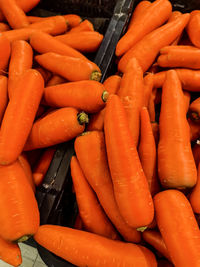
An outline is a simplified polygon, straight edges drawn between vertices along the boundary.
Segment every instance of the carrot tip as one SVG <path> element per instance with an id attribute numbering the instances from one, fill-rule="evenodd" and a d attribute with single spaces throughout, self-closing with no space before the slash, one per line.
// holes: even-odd
<path id="1" fill-rule="evenodd" d="M 102 74 L 98 71 L 93 71 L 90 77 L 90 80 L 100 81 Z"/>
<path id="2" fill-rule="evenodd" d="M 136 229 L 136 230 L 140 232 L 144 232 L 147 228 L 147 226 L 143 226 L 145 227 L 140 227 Z"/>
<path id="3" fill-rule="evenodd" d="M 104 92 L 103 90 L 102 97 L 103 102 L 106 102 L 107 101 L 109 96 L 109 92 L 105 90 Z"/>
<path id="4" fill-rule="evenodd" d="M 89 122 L 89 118 L 87 114 L 85 112 L 81 112 L 77 114 L 77 118 L 80 125 L 84 124 Z"/>

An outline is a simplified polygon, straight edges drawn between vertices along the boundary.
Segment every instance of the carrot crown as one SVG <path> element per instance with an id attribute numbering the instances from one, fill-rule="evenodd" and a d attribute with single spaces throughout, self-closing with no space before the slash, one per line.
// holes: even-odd
<path id="1" fill-rule="evenodd" d="M 96 70 L 92 72 L 90 78 L 90 80 L 100 81 L 102 74 L 98 71 Z"/>
<path id="2" fill-rule="evenodd" d="M 80 125 L 84 124 L 89 122 L 89 118 L 87 114 L 85 112 L 81 112 L 77 114 L 77 118 Z"/>

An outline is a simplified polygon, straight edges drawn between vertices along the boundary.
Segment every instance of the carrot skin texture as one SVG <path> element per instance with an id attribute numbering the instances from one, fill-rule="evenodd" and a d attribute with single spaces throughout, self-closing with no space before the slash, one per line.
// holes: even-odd
<path id="1" fill-rule="evenodd" d="M 0 124 L 1 122 L 8 103 L 8 80 L 6 76 L 0 75 Z"/>
<path id="2" fill-rule="evenodd" d="M 6 69 L 8 65 L 9 60 L 11 51 L 11 46 L 10 41 L 2 34 L 4 33 L 0 33 L 0 51 L 1 49 L 2 53 L 0 53 L 0 74 L 2 75 Z"/>
<path id="3" fill-rule="evenodd" d="M 62 77 L 58 75 L 56 75 L 54 74 L 48 81 L 46 84 L 46 88 L 48 86 L 52 86 L 64 83 L 67 82 L 65 81 L 67 80 Z"/>
<path id="4" fill-rule="evenodd" d="M 153 89 L 154 83 L 154 74 L 150 73 L 144 77 L 144 104 L 142 104 L 146 107 L 148 107 L 149 103 L 150 96 Z"/>
<path id="5" fill-rule="evenodd" d="M 133 264 L 138 267 L 142 267 L 147 266 L 156 267 L 157 263 L 155 257 L 151 251 L 144 247 L 135 244 L 112 240 L 95 234 L 80 230 L 73 229 L 66 227 L 57 226 L 53 225 L 42 225 L 34 237 L 35 241 L 52 252 L 75 265 L 80 266 L 86 266 L 91 267 L 96 266 L 107 267 L 105 266 L 113 267 L 117 267 L 122 266 L 126 267 L 133 266 Z M 75 248 L 77 249 L 72 250 L 71 247 Z M 86 244 L 83 246 L 79 244 Z M 76 256 L 78 252 L 79 257 Z M 48 242 L 46 242 L 48 238 Z"/>
<path id="6" fill-rule="evenodd" d="M 200 27 L 200 14 L 199 10 L 197 11 L 195 11 L 191 12 L 191 14 L 189 22 L 186 28 L 186 31 L 189 37 L 189 38 L 193 45 L 199 48 L 200 48 L 200 39 L 198 35 L 198 34 Z"/>
<path id="7" fill-rule="evenodd" d="M 93 25 L 89 20 L 85 19 L 85 20 L 80 23 L 80 24 L 75 27 L 74 27 L 68 32 L 71 33 L 81 33 L 85 31 L 94 31 L 94 27 Z"/>
<path id="8" fill-rule="evenodd" d="M 178 267 L 195 266 L 199 266 L 200 262 L 200 257 L 199 253 L 200 245 L 200 234 L 198 225 L 191 206 L 188 200 L 182 192 L 178 190 L 173 189 L 169 189 L 161 192 L 154 196 L 154 201 L 156 218 L 158 226 L 170 256 L 174 265 Z M 173 214 L 173 221 L 171 218 L 171 214 Z M 187 253 L 183 253 L 183 251 L 187 251 Z M 176 229 L 176 231 L 173 230 Z"/>

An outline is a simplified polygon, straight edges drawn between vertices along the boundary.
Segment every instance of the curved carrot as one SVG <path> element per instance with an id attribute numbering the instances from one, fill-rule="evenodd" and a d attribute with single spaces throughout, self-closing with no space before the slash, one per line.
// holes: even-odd
<path id="1" fill-rule="evenodd" d="M 15 90 L 16 84 L 21 75 L 27 70 L 32 68 L 33 58 L 33 52 L 32 48 L 29 44 L 29 43 L 23 40 L 17 40 L 11 43 L 11 55 L 9 64 L 8 85 L 8 90 L 9 98 L 11 98 L 13 93 Z"/>
<path id="2" fill-rule="evenodd" d="M 188 200 L 183 193 L 178 190 L 171 190 L 173 189 L 160 192 L 154 196 L 154 201 L 156 217 L 157 222 L 159 229 L 164 241 L 170 256 L 174 265 L 178 267 L 195 266 L 199 266 L 200 258 L 199 252 L 200 246 L 200 231 L 191 206 Z M 173 220 L 172 217 L 172 213 L 173 215 Z M 176 231 L 173 230 L 176 229 Z"/>
<path id="3" fill-rule="evenodd" d="M 46 147 L 50 146 L 67 141 L 72 139 L 84 131 L 85 124 L 88 120 L 88 116 L 83 112 L 78 113 L 77 109 L 70 107 L 62 108 L 51 112 L 42 118 L 40 118 L 33 124 L 32 129 L 30 133 L 26 143 L 23 150 L 29 150 Z"/>
<path id="4" fill-rule="evenodd" d="M 70 33 L 81 33 L 85 31 L 94 31 L 94 27 L 93 24 L 88 20 L 86 19 L 80 23 L 76 26 L 72 28 L 69 32 Z"/>
<path id="5" fill-rule="evenodd" d="M 137 59 L 142 68 L 144 72 L 151 66 L 159 52 L 161 48 L 171 43 L 180 35 L 187 24 L 189 20 L 190 16 L 191 15 L 187 13 L 182 15 L 175 20 L 171 22 L 165 24 L 146 35 L 139 41 L 130 49 L 129 48 L 128 52 L 123 55 L 118 63 L 118 70 L 122 72 L 124 72 L 127 65 L 130 59 L 134 57 Z"/>
<path id="6" fill-rule="evenodd" d="M 158 147 L 158 172 L 161 183 L 163 187 L 170 188 L 182 188 L 192 187 L 195 185 L 197 178 L 197 173 L 195 164 L 194 159 L 192 153 L 190 141 L 190 135 L 189 126 L 186 117 L 186 106 L 184 97 L 180 81 L 177 74 L 175 70 L 169 70 L 166 75 L 166 79 L 163 85 L 162 90 L 162 99 L 161 110 L 159 119 L 159 123 L 160 137 Z"/>
<path id="7" fill-rule="evenodd" d="M 188 114 L 191 119 L 192 120 L 196 122 L 199 122 L 200 120 L 200 97 L 196 99 L 190 104 L 188 112 Z"/>
<path id="8" fill-rule="evenodd" d="M 107 160 L 105 142 L 103 132 L 99 131 L 91 131 L 84 134 L 80 136 L 76 137 L 74 145 L 75 151 L 82 170 L 87 180 L 97 195 L 99 201 L 105 212 L 111 221 L 123 238 L 127 241 L 138 243 L 141 239 L 140 233 L 125 223 L 119 211 L 115 198 L 114 194 L 112 181 L 109 170 Z M 93 151 L 93 153 L 90 152 Z M 93 166 L 93 168 L 90 167 Z"/>
<path id="9" fill-rule="evenodd" d="M 189 118 L 188 117 L 188 122 L 190 129 L 190 141 L 196 141 L 200 136 L 200 124 L 193 121 Z"/>
<path id="10" fill-rule="evenodd" d="M 116 48 L 116 55 L 119 56 L 123 55 L 125 53 L 146 35 L 162 25 L 168 19 L 171 14 L 172 10 L 172 6 L 169 0 L 156 0 L 147 8 L 146 8 L 142 15 L 137 19 L 133 23 L 130 28 L 123 37 L 119 40 L 117 45 Z"/>
<path id="11" fill-rule="evenodd" d="M 79 213 L 86 231 L 90 232 L 107 237 L 113 239 L 119 239 L 119 236 L 100 205 L 98 201 L 97 197 L 95 193 L 90 186 L 85 177 L 76 156 L 73 156 L 70 162 L 71 174 L 76 196 L 76 200 L 78 204 Z"/>
<path id="12" fill-rule="evenodd" d="M 148 73 L 144 78 L 144 104 L 142 104 L 146 107 L 148 107 L 149 103 L 150 96 L 152 92 L 154 84 L 154 74 L 152 73 Z"/>
<path id="13" fill-rule="evenodd" d="M 49 106 L 56 107 L 66 107 L 70 106 L 78 109 L 83 110 L 88 113 L 98 112 L 100 110 L 104 107 L 109 95 L 104 86 L 100 82 L 89 80 L 82 80 L 84 81 L 70 82 L 61 84 L 53 86 L 49 86 L 45 88 L 44 93 L 44 99 L 45 103 Z"/>
<path id="14" fill-rule="evenodd" d="M 0 33 L 0 51 L 1 49 L 0 58 L 0 74 L 4 74 L 5 71 L 8 65 L 9 60 L 11 52 L 11 45 L 9 41 L 3 34 L 4 33 Z"/>
<path id="15" fill-rule="evenodd" d="M 65 78 L 70 81 L 90 80 L 95 80 L 99 81 L 101 77 L 101 72 L 98 66 L 94 63 L 88 60 L 89 61 L 87 61 L 83 59 L 66 56 L 60 55 L 56 53 L 51 52 L 40 55 L 36 56 L 35 55 L 35 60 L 43 67 L 50 71 L 59 75 Z"/>
<path id="16" fill-rule="evenodd" d="M 196 165 L 197 168 L 200 161 L 200 142 L 198 139 L 192 148 L 192 150 L 194 158 Z"/>
<path id="17" fill-rule="evenodd" d="M 1 22 L 0 25 L 0 32 L 2 32 L 6 31 L 11 30 L 8 24 Z"/>
<path id="18" fill-rule="evenodd" d="M 0 164 L 5 165 L 9 164 L 15 161 L 21 153 L 26 142 L 26 140 L 30 132 L 44 89 L 44 81 L 41 75 L 35 70 L 31 69 L 24 72 L 16 86 L 15 91 L 12 98 L 9 102 L 4 115 L 2 122 L 0 133 Z"/>
<path id="19" fill-rule="evenodd" d="M 16 267 L 22 264 L 22 258 L 20 249 L 18 245 L 19 244 L 17 244 L 7 241 L 0 237 L 0 259 L 9 264 Z"/>
<path id="20" fill-rule="evenodd" d="M 197 174 L 197 182 L 190 195 L 189 198 L 190 203 L 194 212 L 195 213 L 199 214 L 200 212 L 200 199 L 199 195 L 200 191 L 200 165 L 198 162 L 197 171 L 198 169 Z"/>
<path id="21" fill-rule="evenodd" d="M 95 52 L 99 47 L 102 41 L 104 36 L 96 31 L 85 31 L 81 32 L 81 34 L 78 32 L 71 33 L 69 32 L 65 34 L 55 36 L 54 38 L 67 45 L 79 51 L 84 53 L 88 53 Z"/>
<path id="22" fill-rule="evenodd" d="M 66 81 L 67 80 L 62 77 L 58 75 L 56 75 L 54 74 L 48 81 L 46 84 L 46 88 L 48 86 L 52 86 L 65 83 Z"/>
<path id="23" fill-rule="evenodd" d="M 51 225 L 42 225 L 39 229 L 34 238 L 39 244 L 62 258 L 70 262 L 75 265 L 80 266 L 86 266 L 91 267 L 95 266 L 100 267 L 116 267 L 116 265 L 125 267 L 132 266 L 142 267 L 147 266 L 156 267 L 157 265 L 156 259 L 153 253 L 148 249 L 142 246 L 131 243 L 128 243 L 109 239 L 102 236 L 80 230 L 73 229 L 66 227 Z M 73 250 L 70 248 L 74 248 Z"/>
<path id="24" fill-rule="evenodd" d="M 29 237 L 37 232 L 39 225 L 39 212 L 36 199 L 35 198 L 34 193 L 28 181 L 24 171 L 18 160 L 13 163 L 7 166 L 0 166 L 0 192 L 1 196 L 0 201 L 0 207 L 1 211 L 0 218 L 0 223 L 1 227 L 0 232 L 0 236 L 6 240 L 11 241 L 16 241 L 20 242 L 27 240 Z"/>
<path id="25" fill-rule="evenodd" d="M 156 145 L 151 125 L 150 119 L 147 108 L 145 107 L 141 108 L 140 117 L 141 124 L 140 131 L 140 139 L 138 149 L 139 156 L 145 176 L 146 176 L 152 196 L 159 192 L 160 190 L 157 173 L 157 156 Z"/>
<path id="26" fill-rule="evenodd" d="M 200 48 L 200 40 L 198 32 L 199 32 L 200 26 L 200 11 L 198 10 L 194 10 L 196 11 L 191 12 L 191 14 L 189 22 L 186 28 L 186 31 L 192 44 L 199 48 Z"/>
<path id="27" fill-rule="evenodd" d="M 0 75 L 0 124 L 1 122 L 8 103 L 8 83 L 7 79 L 8 80 L 6 76 Z"/>
<path id="28" fill-rule="evenodd" d="M 153 203 L 149 189 L 147 180 L 143 171 L 136 147 L 129 128 L 125 109 L 121 100 L 117 95 L 111 95 L 108 100 L 104 120 L 104 128 L 109 167 L 113 183 L 114 193 L 120 212 L 127 223 L 134 228 L 143 227 L 151 223 L 153 219 L 154 213 Z"/>

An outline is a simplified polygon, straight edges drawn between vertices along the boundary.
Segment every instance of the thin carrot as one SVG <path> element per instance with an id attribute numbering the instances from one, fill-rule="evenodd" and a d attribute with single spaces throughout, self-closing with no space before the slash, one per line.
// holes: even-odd
<path id="1" fill-rule="evenodd" d="M 97 112 L 103 108 L 108 98 L 109 94 L 105 89 L 105 87 L 100 82 L 89 80 L 82 80 L 84 81 L 70 82 L 61 84 L 53 86 L 49 86 L 45 88 L 44 93 L 44 99 L 45 103 L 49 106 L 56 107 L 66 107 L 70 106 L 78 109 L 83 110 L 88 113 L 92 113 Z"/>
<path id="2" fill-rule="evenodd" d="M 155 101 L 157 94 L 157 89 L 155 88 L 153 88 L 149 97 L 148 110 L 150 118 L 151 123 L 152 122 L 156 121 L 156 114 L 155 105 Z"/>
<path id="3" fill-rule="evenodd" d="M 194 158 L 196 165 L 197 168 L 200 161 L 200 141 L 198 140 L 197 140 L 192 148 L 192 150 Z"/>
<path id="4" fill-rule="evenodd" d="M 62 77 L 58 75 L 56 75 L 54 74 L 49 80 L 46 84 L 46 88 L 48 86 L 52 86 L 65 83 L 66 81 L 67 80 Z"/>
<path id="5" fill-rule="evenodd" d="M 74 145 L 75 151 L 82 170 L 86 178 L 90 185 L 93 189 L 97 196 L 100 203 L 104 210 L 106 214 L 109 218 L 118 231 L 126 241 L 137 243 L 141 241 L 141 236 L 139 232 L 134 229 L 126 224 L 121 215 L 115 199 L 113 188 L 112 180 L 110 174 L 108 166 L 105 143 L 104 136 L 103 132 L 99 131 L 90 131 L 80 136 L 76 137 Z M 90 167 L 93 166 L 93 168 Z"/>
<path id="6" fill-rule="evenodd" d="M 190 136 L 189 125 L 187 121 L 186 114 L 186 106 L 184 97 L 181 85 L 181 83 L 175 70 L 169 70 L 166 75 L 166 79 L 163 85 L 162 90 L 162 99 L 161 110 L 159 120 L 159 125 L 160 137 L 158 147 L 158 172 L 161 183 L 163 187 L 168 188 L 182 188 L 193 187 L 197 180 L 197 172 L 194 160 L 192 153 L 190 141 Z"/>
<path id="7" fill-rule="evenodd" d="M 188 122 L 190 129 L 190 140 L 192 141 L 196 141 L 200 136 L 200 124 L 193 121 L 189 118 L 188 117 Z"/>
<path id="8" fill-rule="evenodd" d="M 78 161 L 76 156 L 72 156 L 70 163 L 71 173 L 74 189 L 75 189 L 76 199 L 80 216 L 84 225 L 84 229 L 87 231 L 113 239 L 119 239 L 119 236 L 100 205 L 96 195 L 90 186 L 86 179 Z"/>
<path id="9" fill-rule="evenodd" d="M 25 71 L 16 86 L 15 91 L 12 98 L 9 102 L 4 115 L 2 122 L 0 133 L 0 164 L 5 165 L 9 164 L 15 161 L 21 153 L 32 126 L 39 105 L 44 89 L 44 81 L 41 75 L 35 70 L 32 69 Z"/>
<path id="10" fill-rule="evenodd" d="M 150 96 L 153 89 L 154 83 L 154 77 L 153 73 L 148 73 L 144 78 L 144 101 L 143 105 L 146 107 L 148 107 L 149 103 Z"/>
<path id="11" fill-rule="evenodd" d="M 88 117 L 86 113 L 82 112 L 79 113 L 75 108 L 69 107 L 61 108 L 57 110 L 51 112 L 42 118 L 39 119 L 33 124 L 32 129 L 25 145 L 24 150 L 29 150 L 46 147 L 50 146 L 70 140 L 77 136 L 79 134 L 83 132 L 85 127 L 85 123 L 88 121 Z"/>
<path id="12" fill-rule="evenodd" d="M 36 56 L 35 55 L 35 60 L 43 67 L 50 71 L 63 77 L 69 81 L 71 81 L 90 80 L 88 79 L 99 81 L 101 77 L 101 72 L 98 66 L 94 63 L 88 60 L 89 61 L 87 61 L 83 59 L 66 56 L 60 55 L 56 53 L 51 52 L 40 55 Z"/>
<path id="13" fill-rule="evenodd" d="M 135 57 L 138 61 L 142 68 L 144 72 L 151 66 L 159 52 L 161 48 L 171 43 L 180 35 L 187 24 L 189 20 L 191 14 L 187 13 L 182 15 L 175 20 L 171 22 L 167 23 L 160 27 L 154 30 L 150 33 L 146 35 L 139 41 L 130 49 L 129 48 L 128 52 L 123 55 L 118 64 L 118 70 L 122 72 L 124 72 L 127 64 L 129 60 L 133 57 Z"/>
<path id="14" fill-rule="evenodd" d="M 4 74 L 5 71 L 8 65 L 9 60 L 11 52 L 11 45 L 9 41 L 3 34 L 4 33 L 0 33 L 0 51 L 1 49 L 0 58 L 0 74 Z"/>
<path id="15" fill-rule="evenodd" d="M 6 240 L 11 241 L 16 241 L 20 242 L 27 240 L 31 235 L 35 234 L 38 229 L 39 225 L 39 212 L 36 199 L 35 198 L 34 193 L 28 181 L 24 171 L 18 160 L 7 166 L 0 166 L 0 194 L 1 192 L 0 205 L 1 210 L 0 219 L 0 223 L 1 227 L 0 232 L 0 236 Z"/>
<path id="16" fill-rule="evenodd" d="M 190 104 L 188 114 L 191 119 L 192 120 L 196 122 L 199 122 L 200 120 L 200 97 L 196 99 Z"/>
<path id="17" fill-rule="evenodd" d="M 158 123 L 154 121 L 155 122 L 151 122 L 152 129 L 155 141 L 157 147 L 158 144 L 159 138 L 159 124 Z"/>
<path id="18" fill-rule="evenodd" d="M 94 31 L 94 27 L 93 24 L 88 20 L 86 19 L 83 21 L 78 25 L 72 28 L 69 32 L 70 33 L 78 33 L 86 31 Z"/>
<path id="19" fill-rule="evenodd" d="M 140 114 L 141 120 L 140 118 L 141 123 L 140 132 L 140 139 L 138 149 L 139 156 L 145 176 L 146 176 L 152 196 L 153 196 L 160 191 L 160 188 L 157 173 L 157 156 L 156 145 L 151 125 L 150 119 L 147 108 L 143 107 L 141 110 Z"/>
<path id="20" fill-rule="evenodd" d="M 8 103 L 8 83 L 7 79 L 8 80 L 6 76 L 0 75 L 0 124 L 1 122 Z"/>
<path id="21" fill-rule="evenodd" d="M 172 6 L 169 0 L 155 0 L 149 7 L 144 10 L 143 14 L 139 18 L 135 20 L 131 26 L 131 27 L 126 33 L 119 41 L 116 47 L 116 55 L 119 56 L 123 55 L 125 53 L 145 36 L 149 33 L 161 26 L 165 21 L 167 21 L 172 11 Z"/>
<path id="22" fill-rule="evenodd" d="M 32 48 L 29 44 L 29 43 L 23 40 L 17 40 L 11 43 L 11 55 L 9 64 L 8 85 L 8 90 L 9 98 L 11 98 L 13 93 L 15 90 L 16 84 L 21 75 L 27 70 L 31 68 L 32 68 L 33 58 L 33 52 Z"/>
<path id="23" fill-rule="evenodd" d="M 10 30 L 10 29 L 9 25 L 3 22 L 1 22 L 0 25 L 0 32 L 2 32 Z"/>
<path id="24" fill-rule="evenodd" d="M 195 266 L 195 267 L 199 266 L 200 260 L 199 250 L 200 248 L 200 231 L 191 206 L 188 200 L 183 193 L 178 190 L 171 189 L 160 192 L 154 196 L 154 201 L 157 224 L 166 246 L 170 256 L 174 265 L 178 267 Z M 173 220 L 172 216 L 173 213 Z M 176 229 L 176 231 L 173 230 Z"/>
<path id="25" fill-rule="evenodd" d="M 200 48 L 200 40 L 198 32 L 199 32 L 200 26 L 200 11 L 198 10 L 194 10 L 196 11 L 192 11 L 191 14 L 189 22 L 186 28 L 186 31 L 189 37 L 189 38 L 193 45 L 199 48 Z"/>

